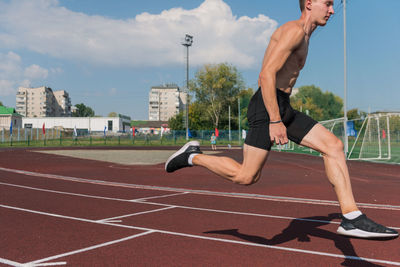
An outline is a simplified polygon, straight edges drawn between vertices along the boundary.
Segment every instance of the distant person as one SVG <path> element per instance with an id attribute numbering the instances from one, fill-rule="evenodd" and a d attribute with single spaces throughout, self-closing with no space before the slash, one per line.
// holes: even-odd
<path id="1" fill-rule="evenodd" d="M 210 139 L 211 145 L 212 150 L 216 150 L 216 137 L 214 133 L 213 132 Z"/>
<path id="2" fill-rule="evenodd" d="M 235 183 L 243 185 L 250 185 L 258 181 L 272 145 L 277 144 L 287 144 L 289 139 L 296 143 L 313 149 L 320 152 L 323 157 L 327 176 L 333 187 L 337 196 L 343 216 L 337 232 L 343 235 L 365 238 L 398 237 L 397 231 L 378 224 L 366 217 L 358 208 L 354 199 L 342 143 L 336 136 L 314 120 L 305 114 L 295 110 L 291 107 L 289 97 L 301 70 L 305 64 L 311 35 L 318 26 L 324 26 L 334 13 L 333 0 L 300 0 L 301 17 L 297 20 L 285 23 L 274 32 L 265 53 L 258 82 L 259 88 L 249 103 L 247 116 L 250 128 L 247 135 L 243 149 L 243 160 L 241 164 L 230 158 L 207 155 L 203 155 L 197 141 L 189 142 L 167 160 L 165 167 L 167 172 L 172 172 L 184 167 L 194 166 L 201 166 Z M 327 55 L 332 48 L 328 45 L 324 48 Z M 329 71 L 329 62 L 326 62 L 326 70 Z"/>

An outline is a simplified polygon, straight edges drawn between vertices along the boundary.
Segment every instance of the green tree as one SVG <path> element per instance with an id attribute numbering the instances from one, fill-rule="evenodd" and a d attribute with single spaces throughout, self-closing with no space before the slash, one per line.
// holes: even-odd
<path id="1" fill-rule="evenodd" d="M 213 129 L 214 126 L 212 122 L 208 117 L 209 116 L 204 116 L 205 113 L 204 113 L 207 108 L 205 105 L 198 102 L 195 102 L 190 105 L 189 110 L 190 123 L 189 128 L 192 130 L 196 130 Z"/>
<path id="2" fill-rule="evenodd" d="M 240 98 L 241 119 L 241 128 L 244 129 L 248 129 L 248 124 L 247 115 L 248 107 L 250 100 L 254 93 L 254 90 L 251 88 L 246 89 L 248 90 L 243 90 L 239 93 L 238 98 Z"/>
<path id="3" fill-rule="evenodd" d="M 95 113 L 92 108 L 81 103 L 74 106 L 77 108 L 76 112 L 73 112 L 72 115 L 74 117 L 94 117 L 95 115 Z"/>
<path id="4" fill-rule="evenodd" d="M 224 63 L 219 64 L 210 64 L 206 65 L 197 72 L 194 79 L 190 82 L 190 90 L 194 95 L 195 99 L 198 104 L 197 108 L 202 108 L 202 114 L 207 116 L 206 119 L 211 120 L 213 127 L 218 128 L 222 118 L 227 118 L 228 114 L 228 106 L 234 107 L 237 103 L 237 96 L 240 91 L 244 89 L 244 84 L 242 76 L 234 66 Z"/>
<path id="5" fill-rule="evenodd" d="M 118 117 L 118 114 L 115 112 L 110 112 L 108 115 L 108 117 Z"/>
<path id="6" fill-rule="evenodd" d="M 363 111 L 361 111 L 356 108 L 355 108 L 347 111 L 347 116 L 348 120 L 355 120 L 355 128 L 358 132 L 360 130 L 363 123 L 363 120 L 360 120 L 367 116 L 367 113 Z"/>
<path id="7" fill-rule="evenodd" d="M 367 116 L 367 113 L 363 111 L 361 111 L 356 108 L 352 109 L 351 109 L 347 111 L 347 116 L 348 120 L 353 120 L 357 119 L 364 118 Z"/>
<path id="8" fill-rule="evenodd" d="M 291 103 L 294 108 L 303 112 L 307 112 L 305 111 L 308 110 L 310 116 L 319 121 L 332 119 L 342 117 L 344 112 L 342 110 L 343 106 L 343 102 L 341 98 L 337 96 L 330 92 L 322 92 L 321 88 L 312 85 L 310 86 L 303 86 L 299 88 L 299 92 L 295 95 L 291 97 Z"/>
<path id="9" fill-rule="evenodd" d="M 3 106 L 3 104 L 0 100 L 0 106 Z"/>
<path id="10" fill-rule="evenodd" d="M 171 130 L 184 130 L 185 128 L 185 126 L 183 124 L 183 112 L 181 112 L 176 115 L 172 117 L 168 120 L 168 125 Z"/>

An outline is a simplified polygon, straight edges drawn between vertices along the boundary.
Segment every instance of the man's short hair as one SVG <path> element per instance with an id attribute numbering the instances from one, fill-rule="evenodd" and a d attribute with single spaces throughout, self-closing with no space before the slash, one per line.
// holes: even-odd
<path id="1" fill-rule="evenodd" d="M 299 3 L 301 12 L 304 10 L 305 6 L 305 0 L 299 0 Z"/>
<path id="2" fill-rule="evenodd" d="M 305 4 L 306 0 L 299 0 L 299 3 L 301 12 L 303 12 L 304 8 L 305 8 Z"/>

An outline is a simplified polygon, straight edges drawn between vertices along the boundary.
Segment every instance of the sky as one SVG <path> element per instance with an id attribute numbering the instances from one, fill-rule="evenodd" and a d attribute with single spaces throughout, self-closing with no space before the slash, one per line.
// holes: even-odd
<path id="1" fill-rule="evenodd" d="M 298 19 L 300 14 L 297 0 L 146 0 L 0 0 L 0 100 L 5 106 L 15 107 L 15 95 L 19 86 L 39 87 L 46 86 L 56 90 L 66 90 L 69 94 L 73 105 L 83 103 L 93 108 L 97 115 L 107 116 L 111 111 L 126 115 L 135 120 L 148 120 L 148 94 L 151 87 L 172 82 L 183 88 L 186 75 L 185 48 L 181 44 L 186 33 L 194 35 L 194 42 L 189 51 L 190 67 L 189 79 L 193 78 L 197 70 L 206 64 L 228 63 L 234 65 L 242 75 L 246 85 L 255 89 L 264 53 L 273 31 L 288 21 Z M 399 0 L 347 0 L 347 45 L 348 109 L 357 108 L 364 111 L 400 111 L 400 31 Z M 343 98 L 344 94 L 343 31 L 343 5 L 340 0 L 335 0 L 336 13 L 325 27 L 318 28 L 311 37 L 308 59 L 295 87 L 314 84 L 324 91 L 329 91 Z"/>

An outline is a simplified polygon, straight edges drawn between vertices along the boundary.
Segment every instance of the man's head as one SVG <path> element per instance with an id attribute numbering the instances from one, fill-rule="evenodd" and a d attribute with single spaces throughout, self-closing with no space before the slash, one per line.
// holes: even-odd
<path id="1" fill-rule="evenodd" d="M 320 26 L 324 26 L 332 14 L 334 14 L 333 3 L 334 5 L 334 0 L 299 0 L 299 2 L 300 8 L 302 13 L 306 12 L 311 14 L 312 19 L 316 24 Z"/>

